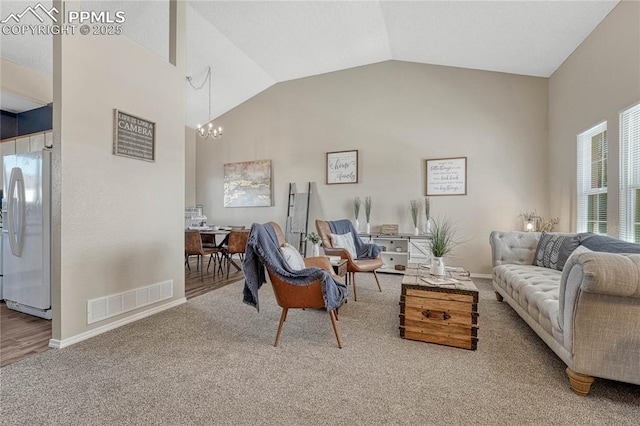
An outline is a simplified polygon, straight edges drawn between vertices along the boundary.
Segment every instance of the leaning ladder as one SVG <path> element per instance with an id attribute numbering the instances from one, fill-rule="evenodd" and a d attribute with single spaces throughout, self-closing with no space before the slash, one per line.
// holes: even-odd
<path id="1" fill-rule="evenodd" d="M 306 257 L 306 238 L 308 229 L 309 207 L 311 192 L 311 182 L 307 182 L 307 192 L 297 192 L 296 183 L 289 183 L 289 188 L 288 209 L 285 230 L 285 237 L 287 242 L 293 246 L 298 248 L 299 252 Z"/>

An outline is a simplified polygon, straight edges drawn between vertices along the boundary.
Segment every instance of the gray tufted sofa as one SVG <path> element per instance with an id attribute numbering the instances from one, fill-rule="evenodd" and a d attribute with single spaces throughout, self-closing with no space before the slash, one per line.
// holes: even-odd
<path id="1" fill-rule="evenodd" d="M 561 359 L 567 366 L 566 371 L 573 391 L 582 396 L 587 395 L 595 377 L 611 379 L 640 385 L 640 254 L 619 254 L 590 251 L 579 246 L 566 262 L 562 271 L 532 265 L 540 233 L 493 231 L 490 236 L 493 262 L 493 285 L 498 300 L 507 302 L 520 316 Z"/>

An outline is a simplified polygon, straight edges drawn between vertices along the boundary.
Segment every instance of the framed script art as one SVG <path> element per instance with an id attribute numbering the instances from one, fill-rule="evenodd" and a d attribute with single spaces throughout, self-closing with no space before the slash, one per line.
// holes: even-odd
<path id="1" fill-rule="evenodd" d="M 326 155 L 326 184 L 337 184 L 358 183 L 358 150 L 353 150 L 351 151 L 329 152 Z"/>
<path id="2" fill-rule="evenodd" d="M 113 139 L 113 155 L 115 155 L 152 162 L 155 162 L 155 156 L 156 152 L 155 147 L 156 123 L 151 121 L 129 114 L 117 109 L 113 109 L 113 126 L 114 130 Z"/>
<path id="3" fill-rule="evenodd" d="M 466 179 L 467 177 L 467 157 L 432 159 L 426 160 L 426 196 L 453 195 L 466 195 L 467 191 Z"/>

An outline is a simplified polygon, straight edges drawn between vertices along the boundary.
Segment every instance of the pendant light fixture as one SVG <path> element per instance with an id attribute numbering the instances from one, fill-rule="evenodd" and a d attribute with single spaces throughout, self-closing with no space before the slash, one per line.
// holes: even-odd
<path id="1" fill-rule="evenodd" d="M 223 133 L 222 127 L 214 127 L 212 122 L 210 120 L 208 126 L 204 127 L 199 124 L 197 127 L 197 132 L 200 136 L 206 140 L 210 138 L 215 140 L 221 138 Z M 208 112 L 208 118 L 211 119 L 211 104 L 212 100 L 211 73 L 211 68 L 209 65 L 207 68 L 207 73 L 201 85 L 195 86 L 192 81 L 192 77 L 188 76 L 187 75 L 186 79 L 194 90 L 201 90 L 207 82 L 208 84 L 209 97 Z"/>

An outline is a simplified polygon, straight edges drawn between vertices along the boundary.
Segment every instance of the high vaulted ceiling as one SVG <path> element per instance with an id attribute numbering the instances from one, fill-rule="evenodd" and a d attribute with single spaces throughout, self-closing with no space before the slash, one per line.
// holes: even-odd
<path id="1" fill-rule="evenodd" d="M 187 22 L 186 73 L 196 87 L 203 83 L 208 67 L 212 68 L 212 93 L 210 114 L 208 86 L 196 91 L 185 80 L 186 124 L 194 127 L 226 112 L 274 84 L 285 81 L 388 60 L 398 60 L 545 77 L 549 77 L 617 4 L 619 0 L 584 1 L 303 1 L 204 1 L 187 0 Z M 125 29 L 125 34 L 157 52 L 166 51 L 167 35 L 157 29 L 167 26 L 168 9 L 166 1 L 149 2 L 103 1 L 83 2 L 83 8 L 108 7 L 127 10 L 127 22 L 141 22 Z M 51 73 L 51 55 L 42 52 L 43 40 L 3 37 L 2 56 L 17 63 Z M 10 2 L 3 0 L 2 16 Z M 136 14 L 142 14 L 144 19 L 136 21 Z"/>
<path id="2" fill-rule="evenodd" d="M 187 74 L 202 82 L 208 65 L 213 69 L 212 117 L 217 117 L 275 83 L 388 60 L 399 60 L 545 77 L 549 77 L 617 4 L 617 1 L 286 1 L 227 2 L 190 1 L 188 11 L 188 41 Z M 187 124 L 192 125 L 206 117 L 208 97 L 206 93 L 197 93 L 187 87 Z"/>

